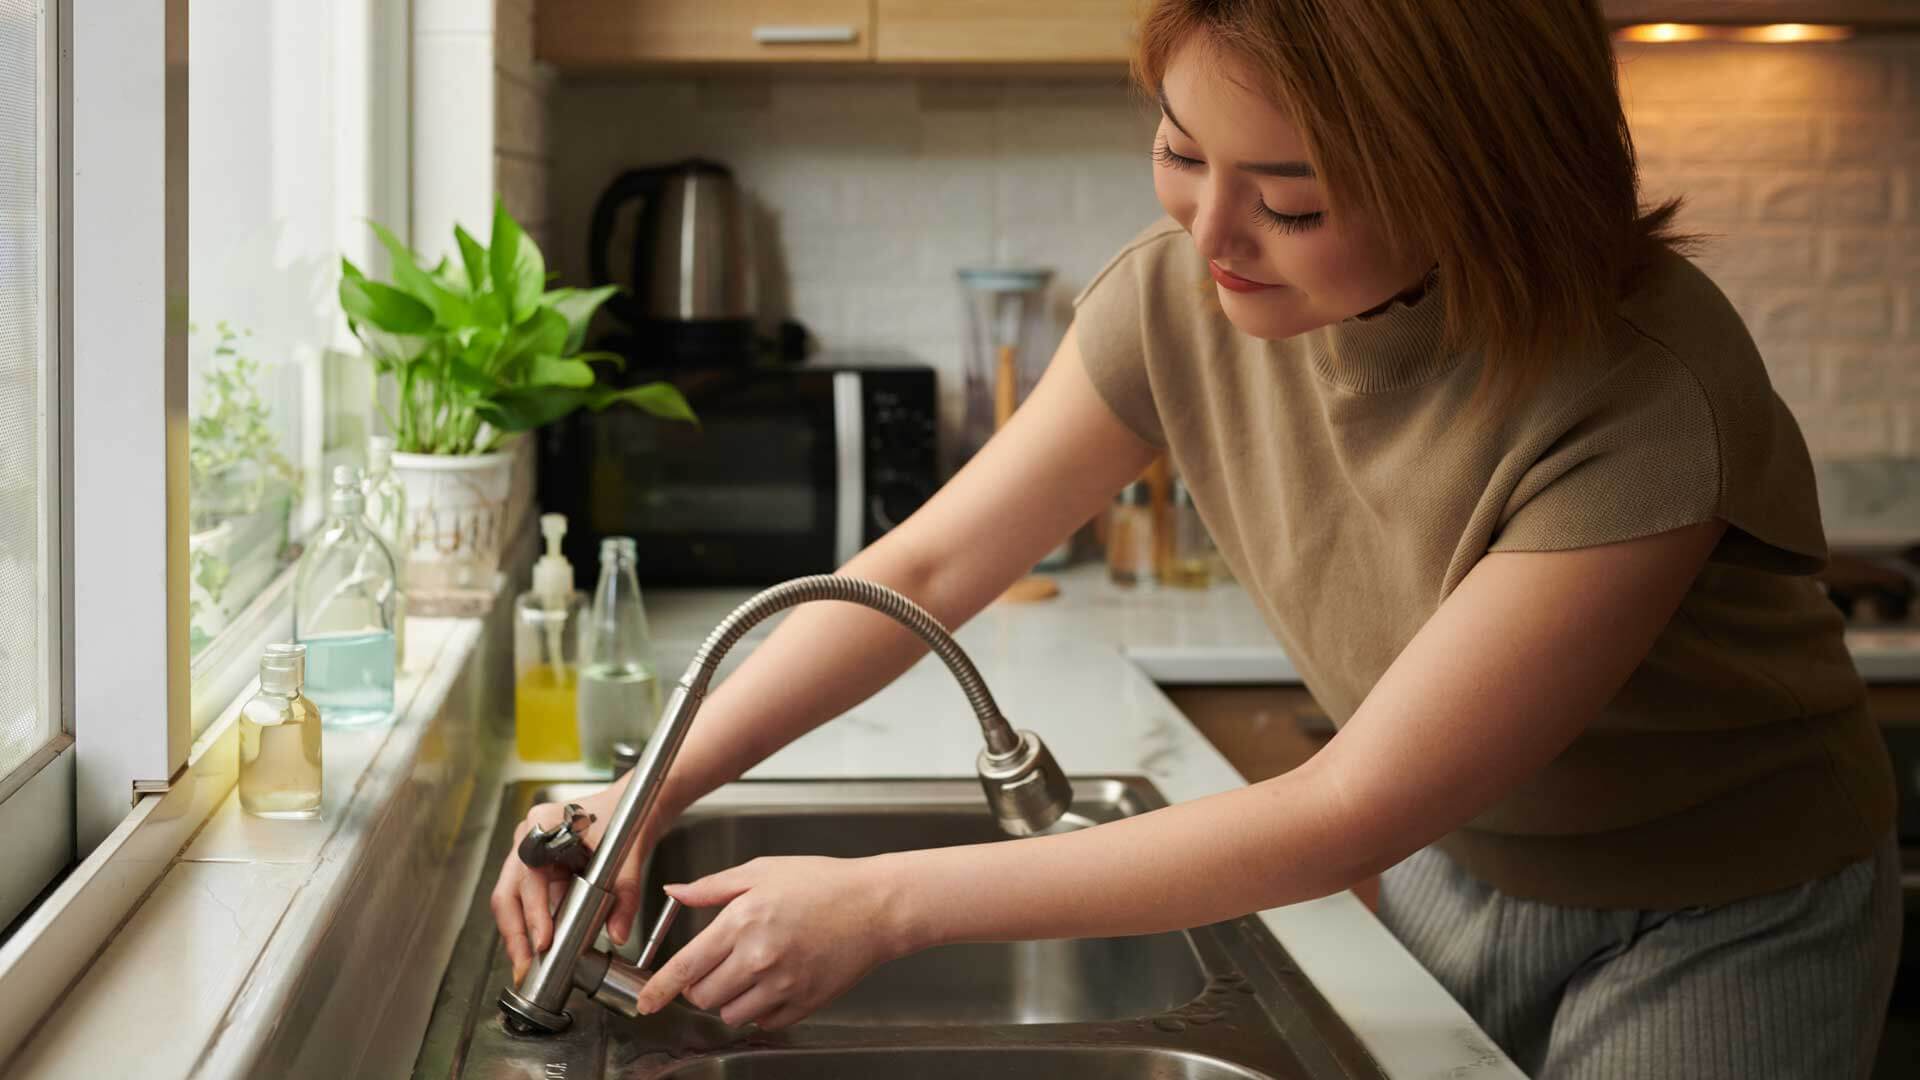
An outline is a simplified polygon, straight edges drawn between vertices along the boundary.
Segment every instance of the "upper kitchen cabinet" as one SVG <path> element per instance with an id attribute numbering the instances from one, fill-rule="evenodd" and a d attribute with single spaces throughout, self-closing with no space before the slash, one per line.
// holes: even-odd
<path id="1" fill-rule="evenodd" d="M 881 61 L 931 63 L 1116 64 L 1128 61 L 1138 0 L 876 0 L 876 59 Z"/>
<path id="2" fill-rule="evenodd" d="M 537 6 L 536 51 L 540 59 L 561 68 L 574 70 L 668 63 L 750 63 L 868 61 L 873 59 L 873 0 L 540 0 Z"/>

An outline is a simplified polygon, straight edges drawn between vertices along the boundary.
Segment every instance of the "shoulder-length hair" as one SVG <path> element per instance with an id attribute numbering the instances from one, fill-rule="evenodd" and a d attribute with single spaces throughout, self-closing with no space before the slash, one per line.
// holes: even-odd
<path id="1" fill-rule="evenodd" d="M 1172 54 L 1195 39 L 1247 63 L 1267 85 L 1258 87 L 1295 121 L 1326 190 L 1331 213 L 1359 213 L 1374 221 L 1396 251 L 1430 254 L 1439 264 L 1449 345 L 1479 351 L 1485 360 L 1482 389 L 1522 390 L 1533 385 L 1556 356 L 1602 340 L 1608 319 L 1639 272 L 1663 252 L 1689 243 L 1671 228 L 1681 200 L 1641 208 L 1635 152 L 1621 101 L 1612 44 L 1596 0 L 1147 0 L 1133 66 L 1136 83 L 1156 94 Z"/>

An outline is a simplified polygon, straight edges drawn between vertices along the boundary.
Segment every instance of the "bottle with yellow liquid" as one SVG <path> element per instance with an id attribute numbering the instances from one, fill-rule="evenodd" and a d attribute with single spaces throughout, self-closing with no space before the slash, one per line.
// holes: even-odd
<path id="1" fill-rule="evenodd" d="M 535 564 L 532 589 L 517 598 L 515 640 L 515 724 L 517 752 L 523 760 L 546 762 L 575 761 L 581 756 L 576 711 L 578 680 L 578 635 L 587 598 L 574 588 L 573 568 L 559 548 L 568 526 L 563 514 L 546 514 L 540 519 L 548 550 Z"/>

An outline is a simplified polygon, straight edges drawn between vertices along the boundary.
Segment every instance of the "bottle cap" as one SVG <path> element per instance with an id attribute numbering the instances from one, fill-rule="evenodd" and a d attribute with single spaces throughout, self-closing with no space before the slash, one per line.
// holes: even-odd
<path id="1" fill-rule="evenodd" d="M 567 531 L 568 526 L 565 514 L 549 513 L 541 515 L 540 524 L 547 543 L 547 552 L 536 562 L 533 572 L 533 590 L 549 608 L 564 606 L 574 589 L 573 567 L 561 552 L 561 542 Z"/>
<path id="2" fill-rule="evenodd" d="M 382 435 L 369 436 L 368 449 L 369 472 L 373 474 L 383 473 L 391 467 L 394 444 L 393 437 Z"/>
<path id="3" fill-rule="evenodd" d="M 266 645 L 260 666 L 260 682 L 262 691 L 285 695 L 296 693 L 304 686 L 304 670 L 307 647 L 300 643 L 273 643 Z"/>
<path id="4" fill-rule="evenodd" d="M 628 561 L 634 561 L 637 557 L 637 542 L 633 537 L 617 536 L 605 538 L 601 543 L 600 558 L 603 563 L 624 558 Z"/>
<path id="5" fill-rule="evenodd" d="M 358 518 L 364 508 L 363 488 L 365 477 L 363 470 L 353 465 L 340 465 L 335 467 L 333 474 L 333 489 L 329 504 L 334 514 Z"/>

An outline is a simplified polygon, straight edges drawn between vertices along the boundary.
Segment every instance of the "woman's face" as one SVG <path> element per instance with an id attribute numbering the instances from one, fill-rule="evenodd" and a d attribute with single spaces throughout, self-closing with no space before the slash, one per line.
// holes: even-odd
<path id="1" fill-rule="evenodd" d="M 1163 114 L 1154 145 L 1156 194 L 1165 210 L 1189 232 L 1200 254 L 1209 260 L 1222 307 L 1236 328 L 1264 340 L 1286 338 L 1371 310 L 1416 284 L 1431 260 L 1394 257 L 1369 222 L 1329 214 L 1325 192 L 1309 163 L 1302 135 L 1279 109 L 1245 87 L 1260 84 L 1230 53 L 1191 41 L 1170 58 L 1160 92 Z"/>

